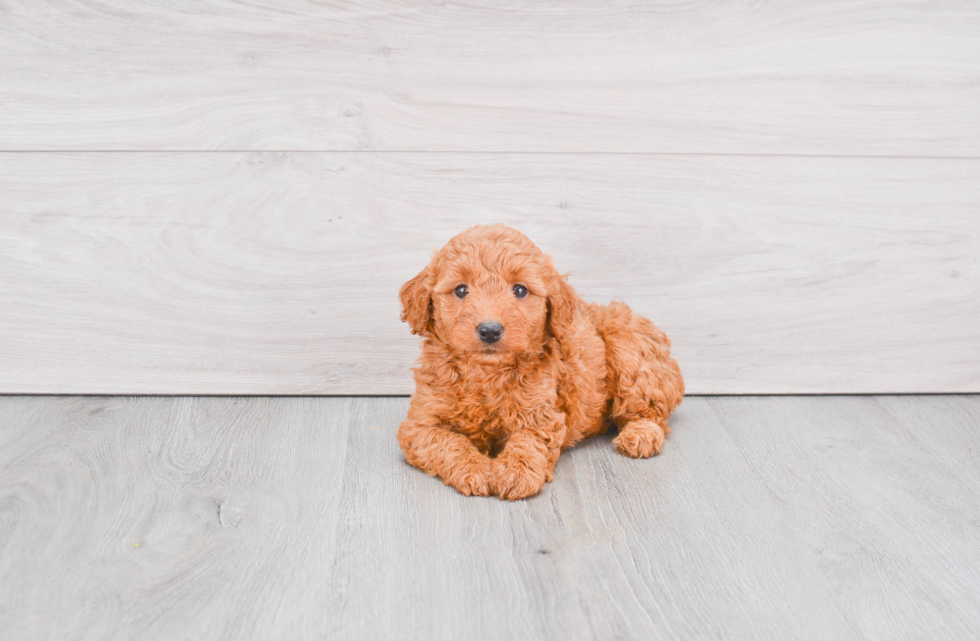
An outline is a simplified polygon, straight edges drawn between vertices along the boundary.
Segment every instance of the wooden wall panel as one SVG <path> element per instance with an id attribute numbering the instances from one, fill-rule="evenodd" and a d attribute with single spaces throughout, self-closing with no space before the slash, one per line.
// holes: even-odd
<path id="1" fill-rule="evenodd" d="M 597 1 L 526 3 L 497 0 L 472 3 L 368 0 L 316 3 L 303 0 L 131 2 L 116 0 L 44 1 L 24 0 L 0 3 L 0 150 L 316 150 L 519 151 L 979 156 L 980 145 L 980 4 L 967 2 L 820 1 L 776 0 L 749 3 Z"/>
<path id="2" fill-rule="evenodd" d="M 398 320 L 397 291 L 451 235 L 472 224 L 501 221 L 521 228 L 552 256 L 584 297 L 598 301 L 624 299 L 670 333 L 692 393 L 778 393 L 980 391 L 980 161 L 945 159 L 667 156 L 618 154 L 222 153 L 0 153 L 0 390 L 7 393 L 356 394 L 410 393 L 410 366 L 417 355 L 417 341 Z"/>
<path id="3" fill-rule="evenodd" d="M 397 290 L 450 235 L 475 222 L 503 221 L 522 228 L 553 255 L 588 299 L 624 298 L 670 331 L 693 393 L 979 391 L 978 244 L 980 212 L 980 4 L 956 2 L 870 2 L 638 3 L 627 0 L 523 4 L 500 0 L 473 3 L 360 0 L 349 3 L 211 0 L 204 2 L 18 1 L 0 4 L 0 153 L 0 224 L 0 392 L 203 393 L 405 393 L 417 345 L 397 319 Z"/>

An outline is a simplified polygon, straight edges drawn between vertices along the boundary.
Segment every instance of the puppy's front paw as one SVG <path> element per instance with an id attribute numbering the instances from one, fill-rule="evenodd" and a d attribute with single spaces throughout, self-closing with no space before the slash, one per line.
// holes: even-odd
<path id="1" fill-rule="evenodd" d="M 499 498 L 513 501 L 534 495 L 542 488 L 545 482 L 544 475 L 538 475 L 526 467 L 511 463 L 494 460 L 491 470 L 490 487 L 492 493 L 496 494 Z"/>
<path id="2" fill-rule="evenodd" d="M 647 458 L 659 453 L 663 445 L 666 435 L 665 429 L 652 420 L 644 419 L 639 419 L 630 422 L 621 429 L 619 435 L 613 439 L 614 447 L 623 455 L 633 458 Z"/>
<path id="3" fill-rule="evenodd" d="M 455 471 L 451 478 L 444 479 L 446 484 L 450 485 L 466 496 L 490 496 L 491 492 L 490 483 L 491 470 L 489 458 L 485 461 L 481 461 Z"/>

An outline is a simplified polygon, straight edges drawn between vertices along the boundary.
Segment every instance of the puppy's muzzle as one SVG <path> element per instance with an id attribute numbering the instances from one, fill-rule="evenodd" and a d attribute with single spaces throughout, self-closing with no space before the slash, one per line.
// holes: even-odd
<path id="1" fill-rule="evenodd" d="M 491 321 L 481 323 L 477 327 L 477 332 L 482 342 L 489 344 L 493 344 L 500 340 L 500 338 L 503 332 L 503 326 L 499 323 Z"/>

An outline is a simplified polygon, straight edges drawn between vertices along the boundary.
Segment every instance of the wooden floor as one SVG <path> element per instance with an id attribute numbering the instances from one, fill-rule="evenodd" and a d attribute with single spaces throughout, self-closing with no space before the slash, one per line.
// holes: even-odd
<path id="1" fill-rule="evenodd" d="M 605 436 L 563 454 L 553 483 L 533 499 L 516 503 L 463 496 L 405 464 L 393 436 L 408 398 L 249 398 L 0 396 L 0 636 L 7 639 L 358 638 L 480 639 L 485 638 L 809 638 L 866 639 L 978 638 L 980 629 L 980 396 L 690 397 L 678 411 L 663 455 L 644 462 L 616 456 Z"/>

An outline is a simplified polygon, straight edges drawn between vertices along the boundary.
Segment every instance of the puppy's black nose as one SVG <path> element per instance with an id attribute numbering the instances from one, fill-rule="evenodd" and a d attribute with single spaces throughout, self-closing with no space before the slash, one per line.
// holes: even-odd
<path id="1" fill-rule="evenodd" d="M 500 338 L 504 329 L 500 323 L 492 322 L 483 322 L 477 326 L 477 332 L 481 340 L 488 344 L 496 343 Z"/>

